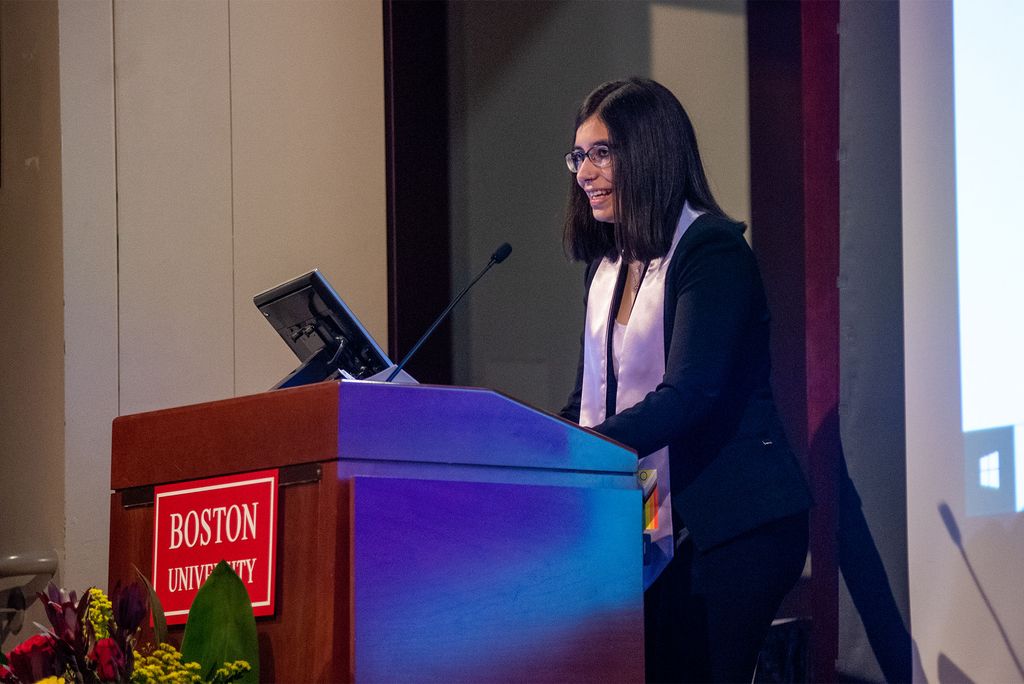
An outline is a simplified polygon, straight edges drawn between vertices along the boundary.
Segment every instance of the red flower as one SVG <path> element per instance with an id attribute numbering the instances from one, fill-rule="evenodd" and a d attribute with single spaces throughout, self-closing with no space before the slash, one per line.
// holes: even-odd
<path id="1" fill-rule="evenodd" d="M 105 638 L 98 641 L 89 655 L 89 659 L 95 665 L 97 678 L 103 681 L 118 681 L 126 666 L 125 656 L 121 649 L 113 638 Z"/>
<path id="2" fill-rule="evenodd" d="M 54 638 L 47 634 L 39 634 L 31 637 L 13 649 L 8 655 L 10 669 L 18 679 L 24 682 L 33 682 L 58 674 L 57 657 Z"/>

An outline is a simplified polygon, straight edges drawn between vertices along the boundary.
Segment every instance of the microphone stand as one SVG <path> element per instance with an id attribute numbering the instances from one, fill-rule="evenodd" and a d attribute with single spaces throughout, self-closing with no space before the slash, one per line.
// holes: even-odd
<path id="1" fill-rule="evenodd" d="M 454 298 L 413 346 L 384 382 L 391 382 L 404 368 L 407 363 L 455 306 L 476 283 L 495 265 L 505 260 L 511 251 L 510 243 L 503 243 L 492 255 L 488 263 L 472 281 Z"/>

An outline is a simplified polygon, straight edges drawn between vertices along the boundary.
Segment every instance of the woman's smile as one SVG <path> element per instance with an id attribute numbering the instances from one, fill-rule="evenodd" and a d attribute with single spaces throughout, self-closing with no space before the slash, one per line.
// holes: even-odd
<path id="1" fill-rule="evenodd" d="M 591 189 L 585 191 L 589 199 L 592 208 L 603 207 L 607 203 L 611 201 L 611 194 L 613 192 L 609 189 Z"/>

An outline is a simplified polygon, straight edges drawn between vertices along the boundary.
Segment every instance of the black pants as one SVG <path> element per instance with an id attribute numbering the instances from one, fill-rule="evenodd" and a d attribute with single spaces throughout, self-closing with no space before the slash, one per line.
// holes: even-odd
<path id="1" fill-rule="evenodd" d="M 770 523 L 702 553 L 688 539 L 679 546 L 671 563 L 645 594 L 646 673 L 648 682 L 751 682 L 758 653 L 782 600 L 798 579 L 804 566 L 808 542 L 808 523 L 806 512 Z"/>

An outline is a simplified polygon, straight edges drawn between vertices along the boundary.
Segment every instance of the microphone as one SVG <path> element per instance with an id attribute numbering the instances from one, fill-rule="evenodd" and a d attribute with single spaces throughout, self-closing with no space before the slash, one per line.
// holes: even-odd
<path id="1" fill-rule="evenodd" d="M 497 248 L 491 256 L 489 262 L 471 282 L 453 299 L 410 350 L 384 382 L 391 382 L 403 369 L 411 358 L 456 305 L 468 292 L 488 271 L 493 266 L 501 263 L 510 255 L 512 248 L 510 244 L 506 242 Z"/>
<path id="2" fill-rule="evenodd" d="M 500 264 L 510 255 L 512 248 L 510 244 L 506 242 L 499 246 L 491 256 L 491 261 L 484 270 L 485 271 L 493 264 Z"/>

